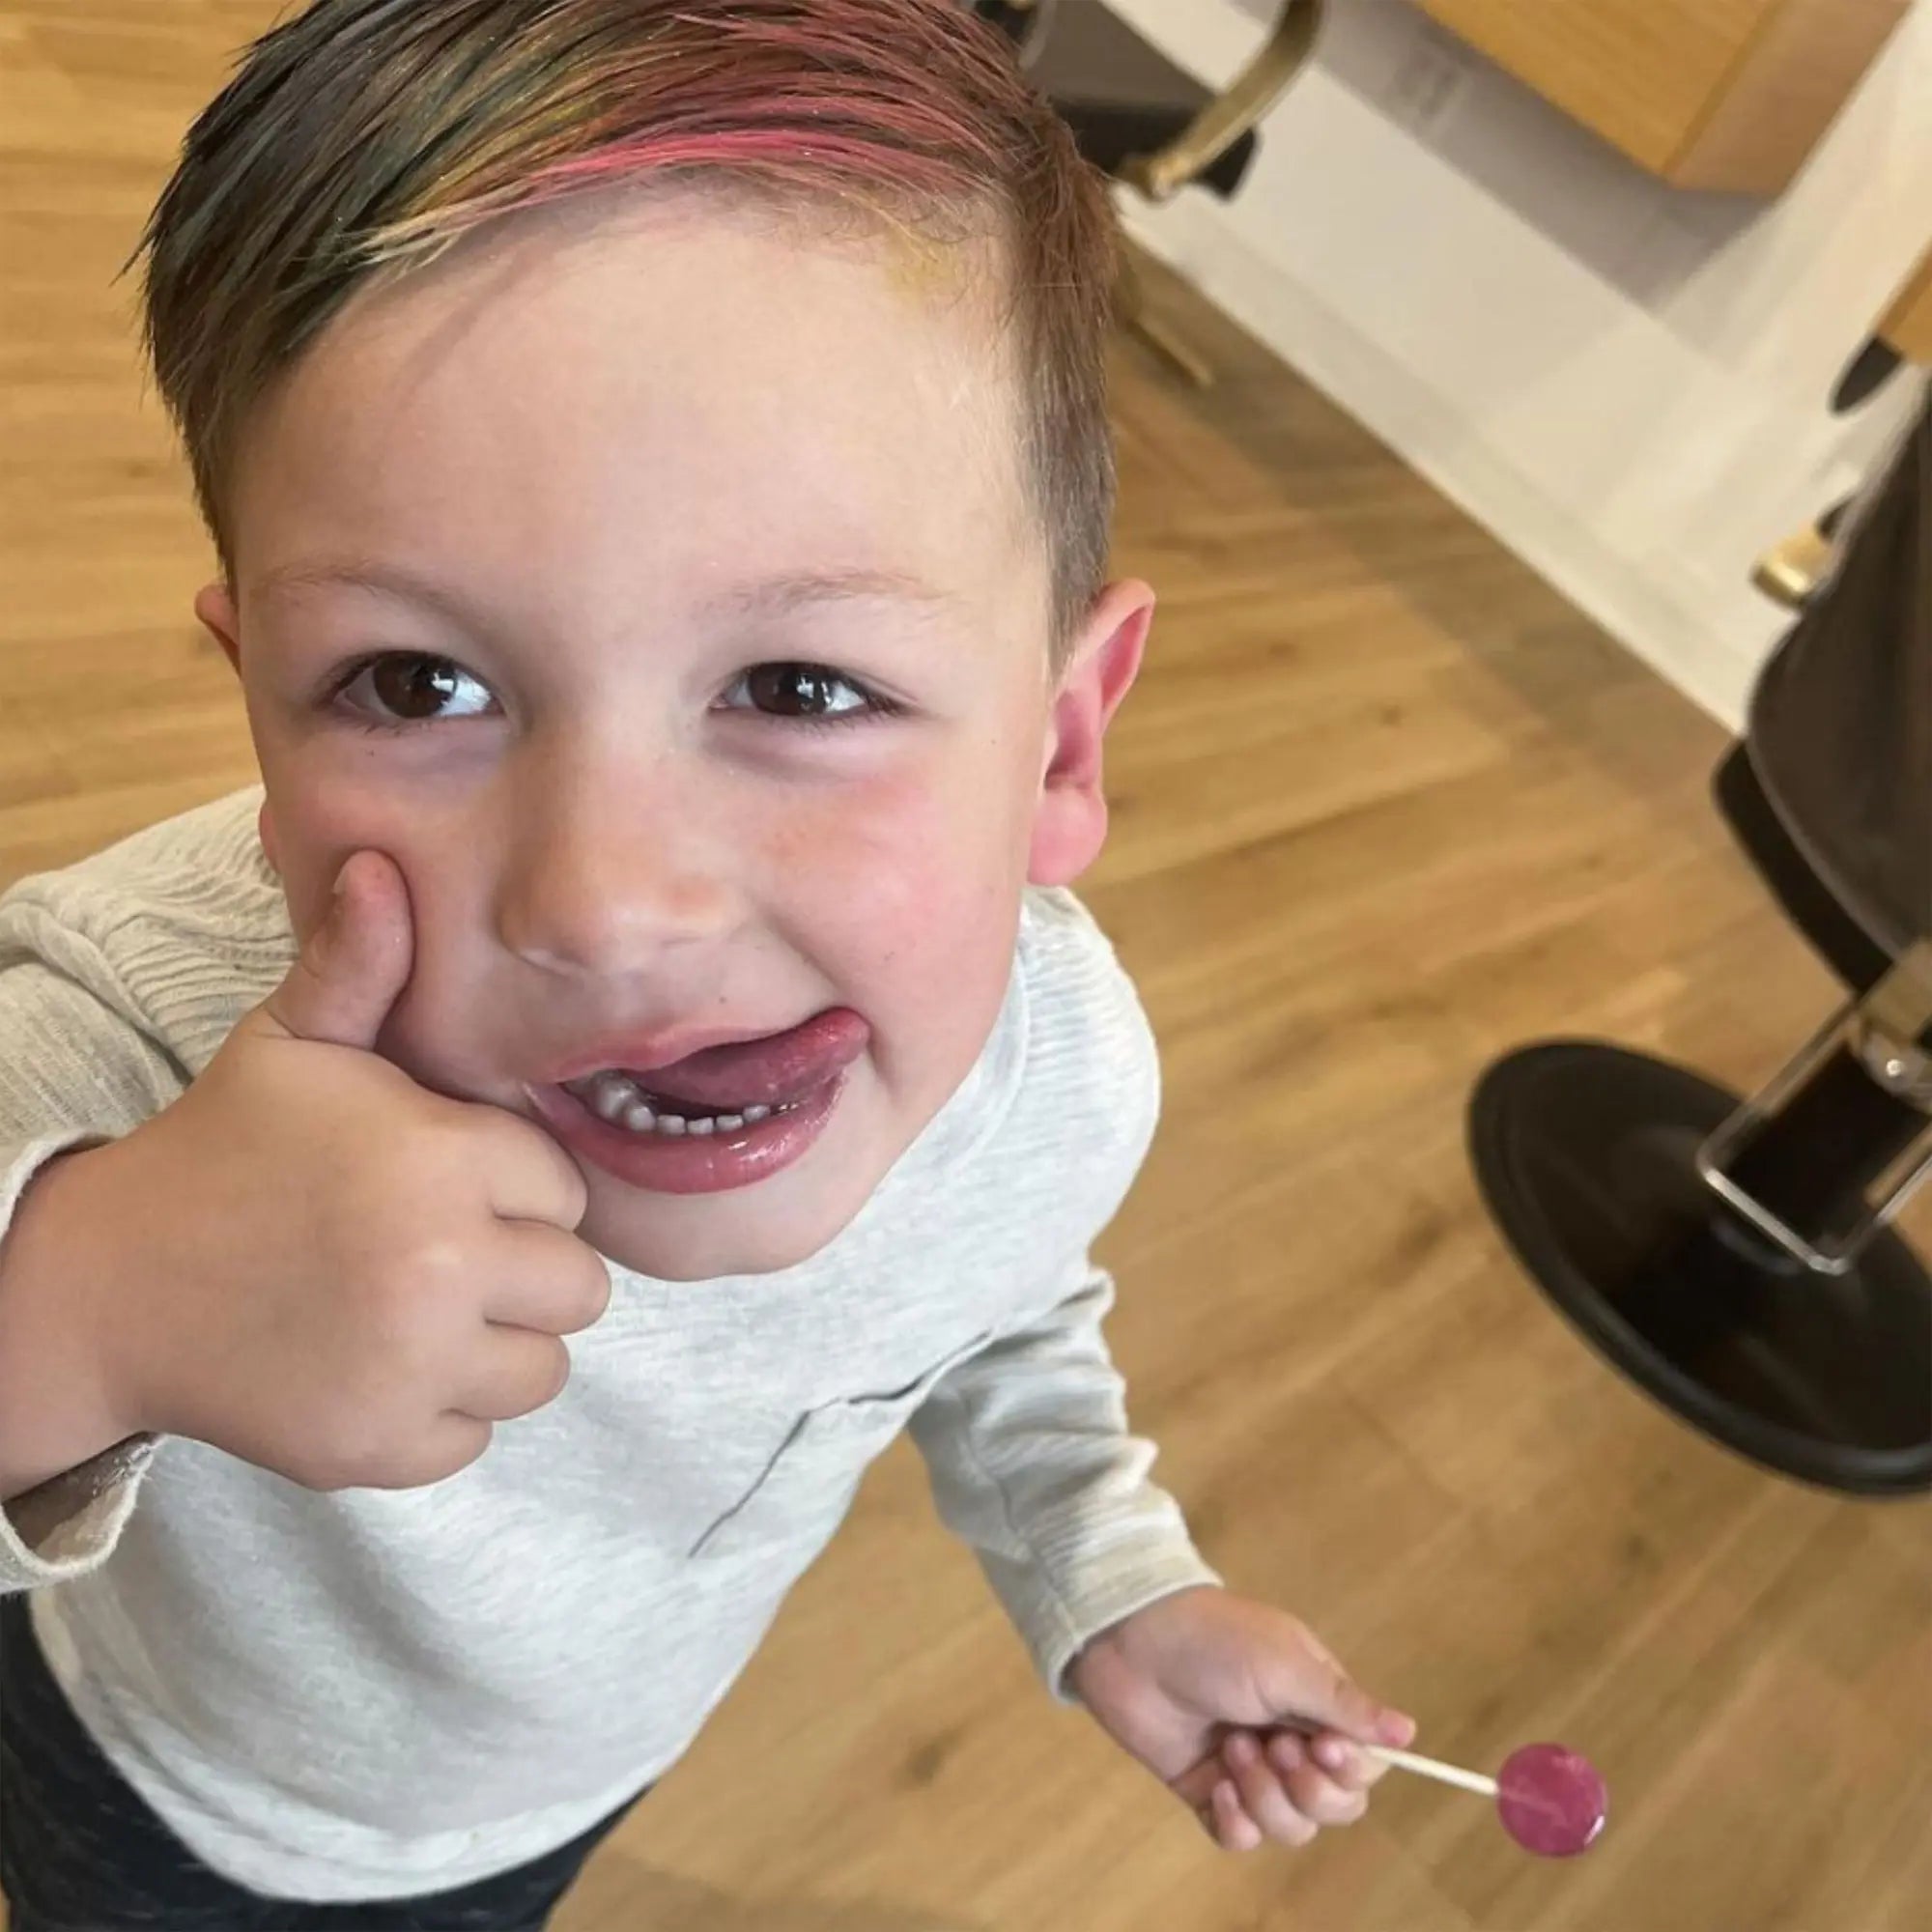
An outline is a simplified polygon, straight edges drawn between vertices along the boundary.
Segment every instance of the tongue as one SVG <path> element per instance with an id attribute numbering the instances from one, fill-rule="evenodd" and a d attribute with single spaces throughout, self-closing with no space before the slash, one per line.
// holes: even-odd
<path id="1" fill-rule="evenodd" d="M 774 1107 L 794 1101 L 825 1085 L 858 1059 L 870 1042 L 870 1028 L 859 1014 L 848 1009 L 832 1009 L 783 1034 L 707 1049 L 667 1065 L 632 1073 L 640 1088 L 656 1098 L 687 1105 L 692 1111 L 731 1112 L 757 1105 Z"/>

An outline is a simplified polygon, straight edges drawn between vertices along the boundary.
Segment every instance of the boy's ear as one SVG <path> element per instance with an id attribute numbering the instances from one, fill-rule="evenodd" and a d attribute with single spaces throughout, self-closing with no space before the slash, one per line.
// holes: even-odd
<path id="1" fill-rule="evenodd" d="M 1108 814 L 1102 784 L 1104 733 L 1138 673 L 1153 614 L 1155 595 L 1146 583 L 1130 580 L 1106 587 L 1084 621 L 1053 703 L 1041 790 L 1035 816 L 1028 877 L 1035 886 L 1064 886 L 1078 878 L 1099 854 L 1107 834 Z"/>
<path id="2" fill-rule="evenodd" d="M 234 668 L 239 672 L 239 619 L 233 596 L 225 582 L 217 580 L 202 588 L 196 595 L 193 607 L 196 616 L 213 637 Z M 272 870 L 280 871 L 275 832 L 269 804 L 265 800 L 258 817 L 259 838 Z"/>
<path id="3" fill-rule="evenodd" d="M 193 606 L 195 615 L 214 639 L 233 668 L 239 670 L 239 617 L 233 596 L 225 582 L 217 581 L 204 586 L 196 595 Z"/>

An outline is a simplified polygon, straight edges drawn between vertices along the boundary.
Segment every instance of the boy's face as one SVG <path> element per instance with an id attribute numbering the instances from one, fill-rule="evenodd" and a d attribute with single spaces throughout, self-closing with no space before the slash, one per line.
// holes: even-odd
<path id="1" fill-rule="evenodd" d="M 412 898 L 415 964 L 382 1048 L 427 1086 L 538 1120 L 570 1151 L 590 1184 L 585 1237 L 621 1264 L 674 1280 L 769 1270 L 802 1261 L 843 1228 L 973 1065 L 1007 991 L 1022 882 L 1072 879 L 1100 846 L 1099 735 L 1136 669 L 1151 598 L 1131 584 L 1101 598 L 1059 678 L 1050 668 L 1048 554 L 1021 473 L 1016 386 L 1001 363 L 986 265 L 815 236 L 807 223 L 686 196 L 521 215 L 345 313 L 249 421 L 232 494 L 237 594 L 211 585 L 197 608 L 238 660 L 269 792 L 265 833 L 301 933 L 318 921 L 345 857 L 374 847 L 400 865 Z"/>

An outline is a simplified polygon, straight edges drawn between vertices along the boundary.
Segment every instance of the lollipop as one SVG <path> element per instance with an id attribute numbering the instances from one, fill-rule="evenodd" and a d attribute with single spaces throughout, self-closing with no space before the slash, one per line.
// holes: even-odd
<path id="1" fill-rule="evenodd" d="M 1494 1799 L 1504 1830 L 1523 1848 L 1542 1857 L 1570 1857 L 1583 1852 L 1600 1836 L 1607 1817 L 1607 1789 L 1602 1775 L 1584 1757 L 1556 1744 L 1541 1743 L 1521 1747 L 1509 1756 L 1495 1778 L 1395 1747 L 1368 1747 L 1373 1754 L 1389 1765 Z"/>

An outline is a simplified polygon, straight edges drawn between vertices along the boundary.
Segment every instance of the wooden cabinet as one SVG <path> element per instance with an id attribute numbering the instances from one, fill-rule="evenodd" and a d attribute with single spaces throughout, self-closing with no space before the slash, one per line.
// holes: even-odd
<path id="1" fill-rule="evenodd" d="M 1793 178 L 1911 4 L 1910 0 L 1416 0 L 1424 11 L 1653 172 L 1682 186 L 1763 194 L 1776 193 Z"/>

